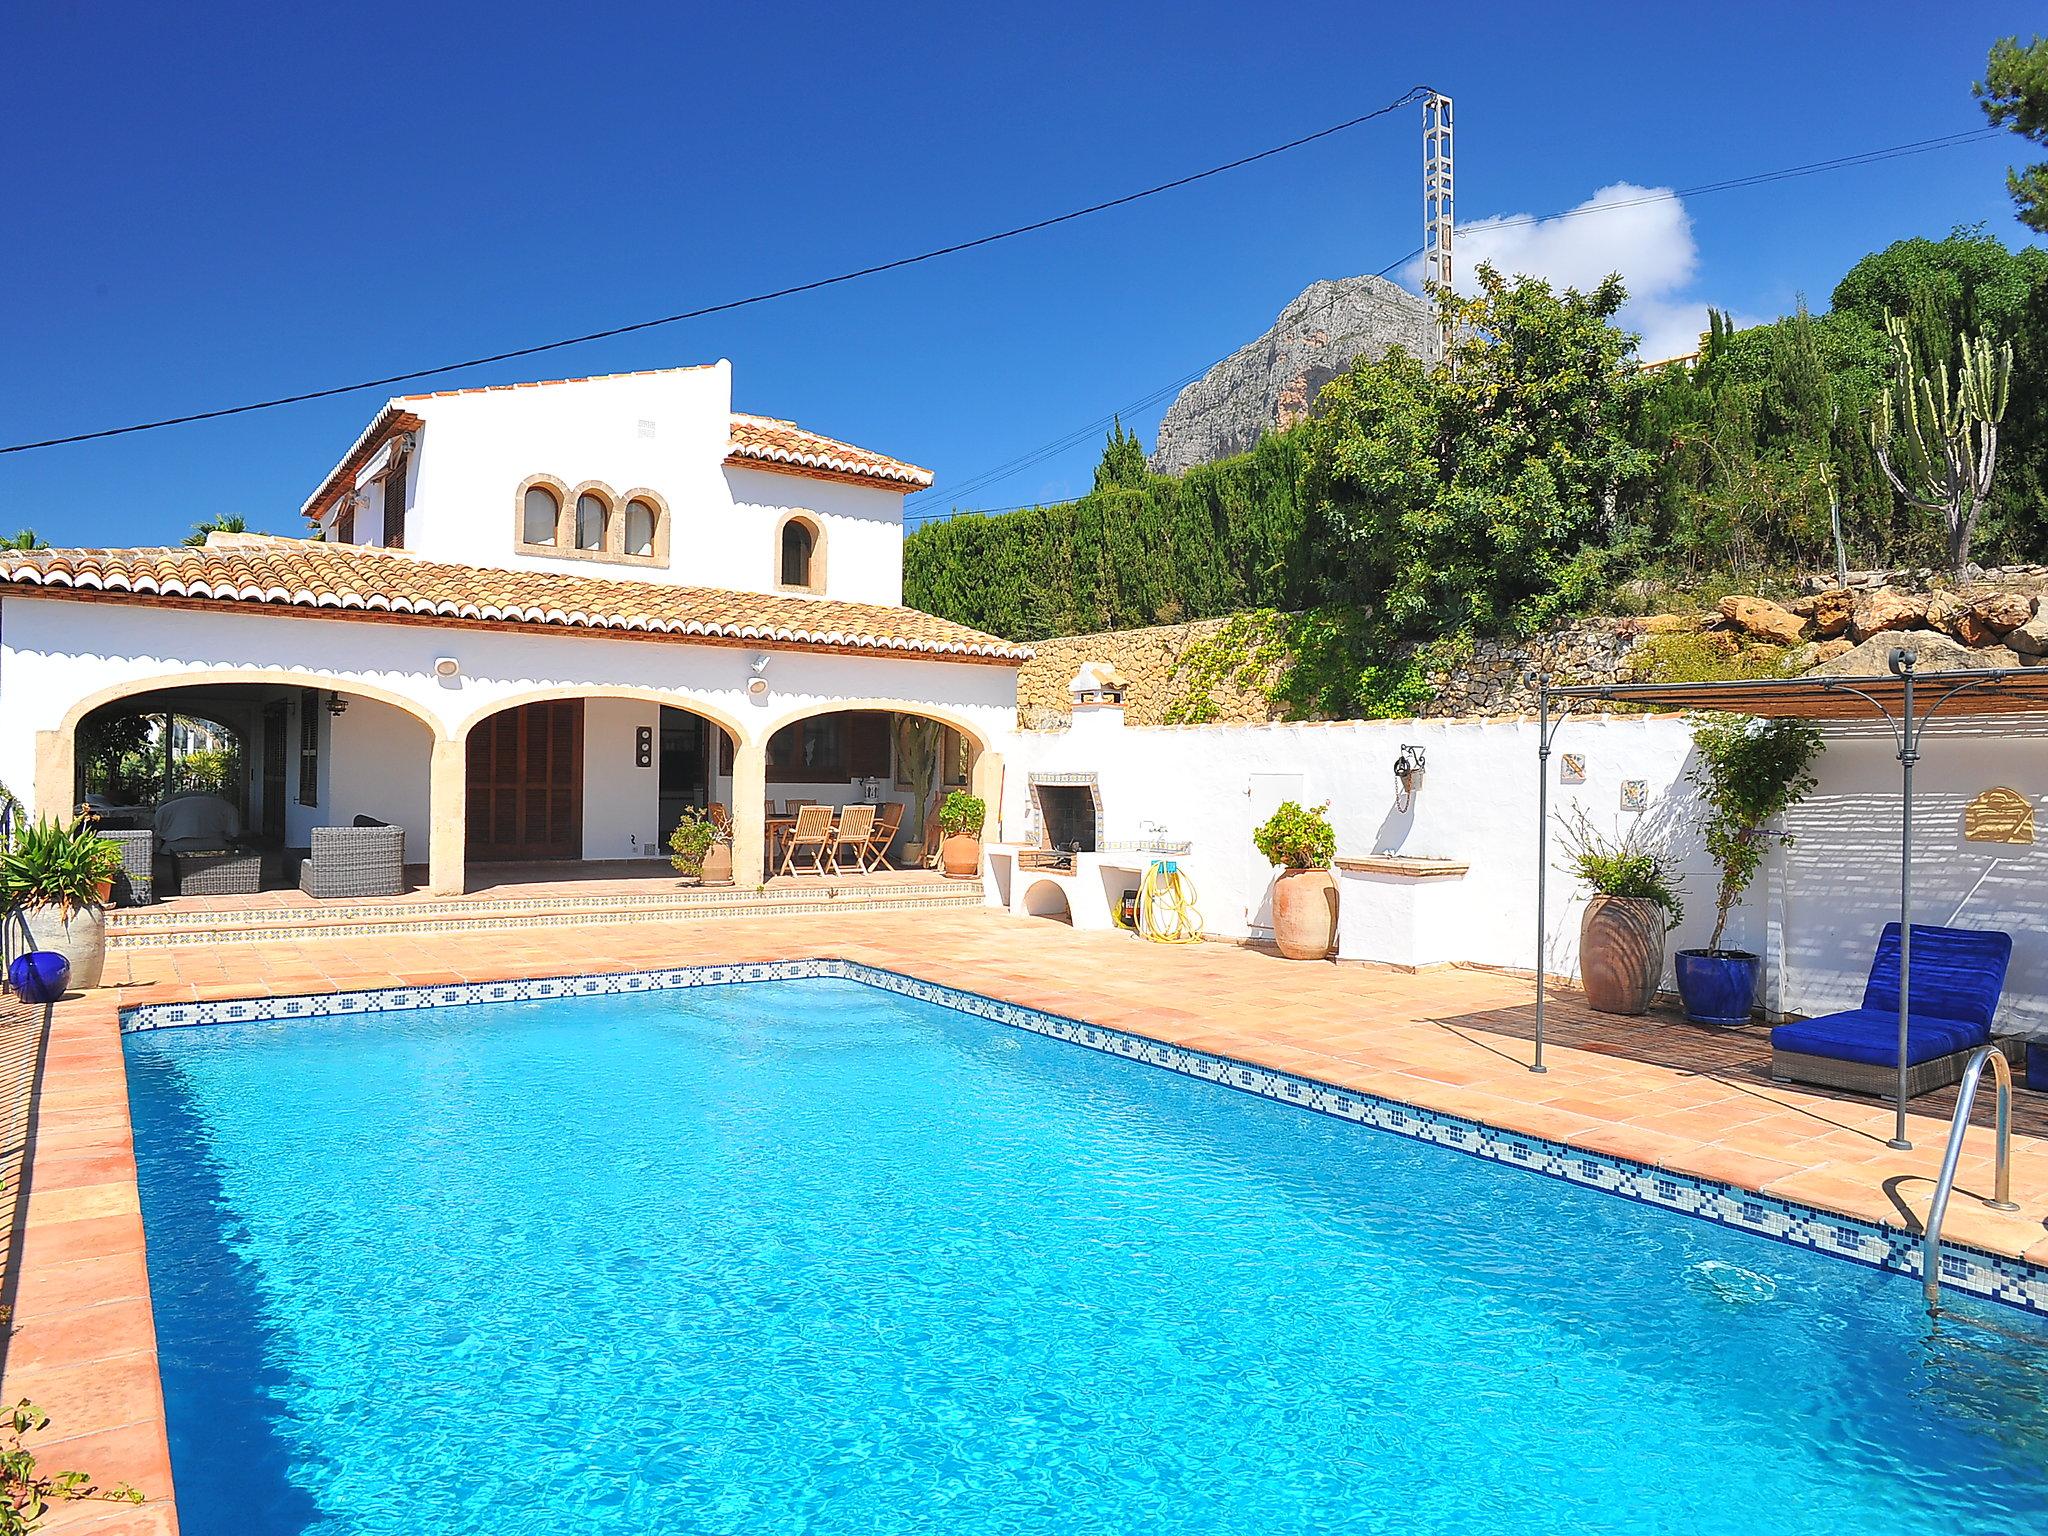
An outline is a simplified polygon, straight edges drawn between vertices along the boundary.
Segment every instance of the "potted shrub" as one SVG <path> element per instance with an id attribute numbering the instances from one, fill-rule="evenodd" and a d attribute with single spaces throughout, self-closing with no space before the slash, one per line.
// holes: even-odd
<path id="1" fill-rule="evenodd" d="M 6 912 L 8 922 L 21 924 L 31 949 L 59 954 L 68 961 L 72 985 L 84 990 L 98 986 L 105 966 L 104 908 L 121 862 L 119 846 L 99 836 L 85 817 L 66 823 L 45 817 L 22 830 L 14 847 L 0 851 L 0 908 Z"/>
<path id="2" fill-rule="evenodd" d="M 947 795 L 939 810 L 938 819 L 941 832 L 940 856 L 944 874 L 949 878 L 964 879 L 977 877 L 980 871 L 981 853 L 981 836 L 986 820 L 987 809 L 984 799 L 955 789 Z"/>
<path id="3" fill-rule="evenodd" d="M 1279 869 L 1271 896 L 1275 942 L 1282 955 L 1291 959 L 1324 959 L 1330 954 L 1336 932 L 1336 885 L 1330 870 L 1336 847 L 1335 833 L 1326 815 L 1328 804 L 1308 809 L 1293 801 L 1286 801 L 1255 831 L 1254 840 L 1260 854 Z"/>
<path id="4" fill-rule="evenodd" d="M 1662 976 L 1666 933 L 1676 926 L 1684 911 L 1665 853 L 1645 844 L 1635 830 L 1620 839 L 1610 839 L 1593 828 L 1582 812 L 1564 839 L 1569 870 L 1594 891 L 1582 915 L 1579 956 L 1582 985 L 1589 1006 L 1598 1011 L 1622 1014 L 1643 1014 L 1654 999 Z"/>
<path id="5" fill-rule="evenodd" d="M 714 886 L 730 885 L 734 879 L 730 836 L 706 811 L 690 808 L 684 811 L 670 837 L 671 863 L 684 878 L 695 878 L 701 885 Z"/>
<path id="6" fill-rule="evenodd" d="M 1715 716 L 1695 721 L 1693 732 L 1697 761 L 1687 777 L 1699 795 L 1698 826 L 1719 872 L 1715 925 L 1705 948 L 1681 950 L 1676 957 L 1677 984 L 1687 1017 L 1695 1022 L 1727 1025 L 1749 1022 L 1761 963 L 1756 953 L 1720 947 L 1730 911 L 1755 878 L 1770 844 L 1790 844 L 1790 835 L 1769 830 L 1774 819 L 1802 800 L 1816 785 L 1810 766 L 1822 747 L 1818 730 L 1809 723 L 1797 720 L 1764 721 L 1742 716 Z"/>

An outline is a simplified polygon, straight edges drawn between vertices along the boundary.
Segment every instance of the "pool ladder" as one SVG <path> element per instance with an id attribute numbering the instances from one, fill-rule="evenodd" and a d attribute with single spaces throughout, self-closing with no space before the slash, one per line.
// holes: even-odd
<path id="1" fill-rule="evenodd" d="M 1990 1209 L 2009 1212 L 2019 1209 L 2010 1197 L 2010 1129 L 2012 1084 L 2010 1064 L 1996 1044 L 1977 1047 L 1967 1064 L 1958 1089 L 1957 1102 L 1939 1176 L 1928 1213 L 1922 1243 L 1923 1290 L 1930 1315 L 1938 1315 L 1940 1282 L 1940 1235 L 1981 1076 L 1987 1062 L 1993 1065 L 1996 1091 L 1994 1195 L 1986 1204 Z"/>

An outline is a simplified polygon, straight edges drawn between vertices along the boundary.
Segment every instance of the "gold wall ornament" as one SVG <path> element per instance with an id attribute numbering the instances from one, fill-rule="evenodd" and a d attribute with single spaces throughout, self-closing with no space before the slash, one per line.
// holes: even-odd
<path id="1" fill-rule="evenodd" d="M 2035 841 L 2035 818 L 2033 806 L 2025 796 L 2008 787 L 1993 787 L 1982 792 L 1967 803 L 1964 812 L 1964 837 L 1966 841 L 2030 845 Z"/>

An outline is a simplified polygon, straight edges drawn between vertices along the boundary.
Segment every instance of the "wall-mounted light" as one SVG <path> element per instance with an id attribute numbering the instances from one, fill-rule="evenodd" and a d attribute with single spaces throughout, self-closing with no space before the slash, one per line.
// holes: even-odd
<path id="1" fill-rule="evenodd" d="M 764 674 L 771 659 L 770 653 L 759 652 L 753 654 L 750 660 L 751 671 L 757 676 Z"/>
<path id="2" fill-rule="evenodd" d="M 327 704 L 328 711 L 331 716 L 339 717 L 345 713 L 348 707 L 348 699 L 338 692 L 331 692 Z"/>
<path id="3" fill-rule="evenodd" d="M 438 678 L 451 679 L 458 677 L 461 671 L 459 659 L 452 657 L 438 657 L 433 664 L 433 672 Z"/>
<path id="4" fill-rule="evenodd" d="M 764 676 L 756 676 L 749 679 L 746 685 L 746 692 L 749 698 L 757 700 L 766 698 L 771 688 Z"/>
<path id="5" fill-rule="evenodd" d="M 1393 765 L 1393 772 L 1398 784 L 1396 810 L 1405 813 L 1411 806 L 1416 783 L 1425 771 L 1426 757 L 1425 750 L 1421 745 L 1401 744 Z"/>

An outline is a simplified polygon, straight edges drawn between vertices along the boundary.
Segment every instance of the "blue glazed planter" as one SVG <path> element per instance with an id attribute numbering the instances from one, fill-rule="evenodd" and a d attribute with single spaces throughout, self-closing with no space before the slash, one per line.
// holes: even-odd
<path id="1" fill-rule="evenodd" d="M 49 951 L 29 951 L 17 957 L 8 968 L 8 979 L 17 994 L 27 1002 L 39 1004 L 53 1003 L 62 997 L 68 986 L 70 978 L 70 963 L 65 956 Z"/>
<path id="2" fill-rule="evenodd" d="M 1686 1017 L 1695 1022 L 1717 1025 L 1743 1025 L 1750 1021 L 1760 962 L 1759 956 L 1746 951 L 1680 950 L 1675 957 L 1676 981 Z"/>

